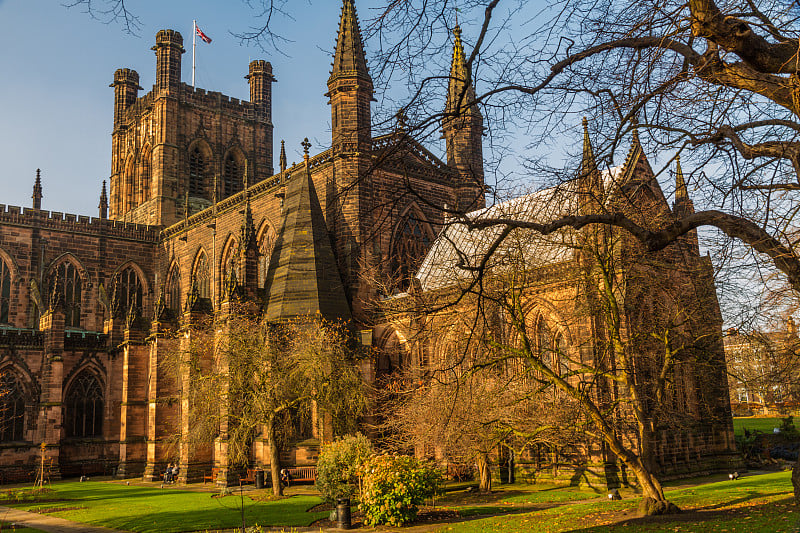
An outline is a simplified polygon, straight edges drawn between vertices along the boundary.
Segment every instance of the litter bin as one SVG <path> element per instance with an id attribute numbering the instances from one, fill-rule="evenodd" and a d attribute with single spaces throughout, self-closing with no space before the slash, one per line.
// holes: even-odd
<path id="1" fill-rule="evenodd" d="M 342 529 L 350 529 L 351 525 L 351 515 L 350 500 L 346 498 L 337 500 L 337 528 Z"/>
<path id="2" fill-rule="evenodd" d="M 255 489 L 263 489 L 265 484 L 265 474 L 264 470 L 256 470 L 254 477 L 254 483 Z"/>

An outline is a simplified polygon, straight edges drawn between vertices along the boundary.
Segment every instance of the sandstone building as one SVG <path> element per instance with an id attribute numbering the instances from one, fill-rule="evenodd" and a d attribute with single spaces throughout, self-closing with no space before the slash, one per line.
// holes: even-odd
<path id="1" fill-rule="evenodd" d="M 0 445 L 0 471 L 5 480 L 27 477 L 43 442 L 54 472 L 64 476 L 103 471 L 152 479 L 175 457 L 167 442 L 190 423 L 159 364 L 165 352 L 188 340 L 209 317 L 225 315 L 232 293 L 262 306 L 267 317 L 276 320 L 318 313 L 325 318 L 350 320 L 363 332 L 362 339 L 384 353 L 363 369 L 368 380 L 398 364 L 400 331 L 375 304 L 386 292 L 374 279 L 392 279 L 396 290 L 405 290 L 444 224 L 445 205 L 464 213 L 485 207 L 481 146 L 483 122 L 478 106 L 462 106 L 475 92 L 468 86 L 460 34 L 456 35 L 443 131 L 447 148 L 446 163 L 410 137 L 400 124 L 394 134 L 372 136 L 370 108 L 373 92 L 353 0 L 343 0 L 332 71 L 325 91 L 331 107 L 331 147 L 313 155 L 305 142 L 305 161 L 289 168 L 281 148 L 277 171 L 273 168 L 272 67 L 260 59 L 249 64 L 250 102 L 189 86 L 180 79 L 183 39 L 179 32 L 164 29 L 155 36 L 156 78 L 153 88 L 141 97 L 137 71 L 121 68 L 114 73 L 114 120 L 110 184 L 103 183 L 97 218 L 42 210 L 43 185 L 37 173 L 31 208 L 0 206 L 0 372 L 5 393 Z M 212 450 L 179 450 L 182 480 L 199 479 L 213 464 L 226 466 L 223 434 Z M 732 450 L 726 427 L 718 440 L 705 435 L 683 447 L 707 456 Z M 686 380 L 692 394 L 712 394 L 713 409 L 729 414 L 727 391 L 705 388 L 709 382 Z M 708 266 L 693 255 L 690 263 L 703 270 L 698 277 L 713 292 Z M 706 295 L 713 328 L 721 328 L 715 296 Z M 313 451 L 294 450 L 289 462 L 313 461 Z M 254 444 L 253 462 L 264 464 L 263 444 Z M 555 268 L 552 286 L 562 283 Z"/>

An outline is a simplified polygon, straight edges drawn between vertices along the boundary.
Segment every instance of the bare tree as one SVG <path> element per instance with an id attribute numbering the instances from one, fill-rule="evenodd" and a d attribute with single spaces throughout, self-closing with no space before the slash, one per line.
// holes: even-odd
<path id="1" fill-rule="evenodd" d="M 217 437 L 224 438 L 227 444 L 228 462 L 233 465 L 247 465 L 251 459 L 251 445 L 257 437 L 264 436 L 268 443 L 273 493 L 282 495 L 280 479 L 280 450 L 293 438 L 298 416 L 313 414 L 317 433 L 334 431 L 339 434 L 351 432 L 366 406 L 364 383 L 357 366 L 356 352 L 350 348 L 346 330 L 339 326 L 311 319 L 277 324 L 240 314 L 232 314 L 214 336 L 195 335 L 198 339 L 190 344 L 189 349 L 179 354 L 185 403 L 190 412 L 191 425 L 181 437 L 183 441 L 193 447 L 199 444 L 210 444 Z"/>

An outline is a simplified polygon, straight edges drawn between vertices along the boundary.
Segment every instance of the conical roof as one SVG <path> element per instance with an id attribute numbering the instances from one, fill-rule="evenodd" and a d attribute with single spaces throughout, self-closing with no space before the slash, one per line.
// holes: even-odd
<path id="1" fill-rule="evenodd" d="M 285 216 L 271 256 L 266 282 L 267 303 L 265 316 L 269 320 L 278 320 L 306 316 L 319 315 L 328 320 L 347 320 L 352 317 L 333 251 L 329 235 L 308 166 L 304 170 L 290 177 L 286 187 L 286 196 L 284 202 Z"/>
<path id="2" fill-rule="evenodd" d="M 360 77 L 371 81 L 367 67 L 365 54 L 355 6 L 353 0 L 344 0 L 342 8 L 332 70 L 328 83 L 343 77 Z"/>
<path id="3" fill-rule="evenodd" d="M 461 38 L 461 30 L 460 26 L 456 26 L 453 31 L 454 35 L 454 45 L 448 89 L 448 93 L 446 111 L 450 113 L 456 112 L 460 106 L 463 108 L 464 104 L 474 101 L 475 97 L 475 91 L 472 83 L 467 81 L 471 78 L 467 69 L 463 45 Z M 465 111 L 468 113 L 472 111 L 472 106 Z"/>

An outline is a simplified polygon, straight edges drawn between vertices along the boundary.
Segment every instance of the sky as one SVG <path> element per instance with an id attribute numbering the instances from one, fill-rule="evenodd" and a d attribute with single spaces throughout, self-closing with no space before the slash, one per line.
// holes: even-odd
<path id="1" fill-rule="evenodd" d="M 94 20 L 78 8 L 67 9 L 60 0 L 0 0 L 0 164 L 1 204 L 30 206 L 36 168 L 41 168 L 43 188 L 42 209 L 96 216 L 101 182 L 110 175 L 111 132 L 113 120 L 113 89 L 109 87 L 116 69 L 128 66 L 140 74 L 141 96 L 151 89 L 155 73 L 155 54 L 151 51 L 158 29 L 176 29 L 184 35 L 183 81 L 190 83 L 192 19 L 213 41 L 207 45 L 198 39 L 196 86 L 248 101 L 249 88 L 245 77 L 250 59 L 265 59 L 271 62 L 278 82 L 273 86 L 273 114 L 276 159 L 281 139 L 285 139 L 289 163 L 303 159 L 300 143 L 305 136 L 312 142 L 312 153 L 326 148 L 330 143 L 330 112 L 325 95 L 341 4 L 338 0 L 315 1 L 312 5 L 304 0 L 293 1 L 294 20 L 281 19 L 278 26 L 280 34 L 291 41 L 281 44 L 283 54 L 242 45 L 231 33 L 242 32 L 254 23 L 252 11 L 241 1 L 140 0 L 129 4 L 142 23 L 137 35 L 128 35 L 117 25 Z"/>

